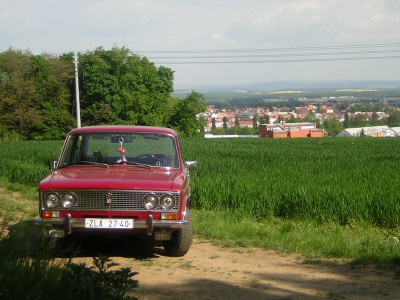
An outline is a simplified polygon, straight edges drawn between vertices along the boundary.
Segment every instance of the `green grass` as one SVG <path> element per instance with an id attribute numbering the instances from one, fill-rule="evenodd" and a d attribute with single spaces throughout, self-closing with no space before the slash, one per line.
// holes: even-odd
<path id="1" fill-rule="evenodd" d="M 342 224 L 364 222 L 385 227 L 395 227 L 400 225 L 400 199 L 398 189 L 400 161 L 400 139 L 349 139 L 327 138 L 325 139 L 287 139 L 283 140 L 265 139 L 218 139 L 204 140 L 199 139 L 185 140 L 182 144 L 183 152 L 187 159 L 198 160 L 198 168 L 192 172 L 193 193 L 192 198 L 192 206 L 199 209 L 225 211 L 229 210 L 238 211 L 255 219 L 270 217 L 301 220 L 308 220 L 320 223 L 335 222 Z"/>
<path id="2" fill-rule="evenodd" d="M 400 229 L 385 229 L 374 227 L 368 224 L 356 226 L 342 226 L 335 223 L 318 224 L 310 221 L 286 220 L 273 217 L 256 222 L 252 219 L 235 212 L 207 211 L 195 211 L 191 212 L 194 220 L 194 227 L 196 235 L 202 238 L 213 241 L 214 243 L 230 247 L 258 247 L 286 253 L 297 253 L 307 259 L 330 258 L 340 258 L 356 264 L 373 264 L 381 267 L 398 268 L 400 263 Z"/>
<path id="3" fill-rule="evenodd" d="M 400 195 L 398 187 L 400 180 L 400 139 L 374 139 L 370 138 L 348 139 L 333 138 L 280 140 L 266 139 L 187 139 L 181 139 L 182 152 L 185 160 L 198 160 L 198 168 L 191 170 L 192 197 L 191 204 L 195 230 L 197 237 L 212 240 L 221 244 L 236 246 L 256 246 L 291 253 L 299 253 L 310 259 L 319 258 L 343 258 L 354 262 L 397 266 L 400 260 Z M 33 215 L 37 208 L 37 196 L 35 190 L 39 181 L 49 173 L 47 160 L 58 156 L 62 141 L 54 142 L 0 142 L 0 186 L 12 191 L 21 190 L 21 199 L 31 199 Z M 21 204 L 11 204 L 7 199 L 11 194 L 3 191 L 0 200 L 0 211 L 21 211 Z"/>
<path id="4" fill-rule="evenodd" d="M 38 205 L 35 199 L 38 199 L 38 195 L 37 188 L 30 187 L 20 184 L 13 184 L 4 180 L 0 179 L 0 213 L 3 213 L 7 218 L 10 217 L 16 220 L 31 220 L 38 215 Z"/>
<path id="5" fill-rule="evenodd" d="M 21 184 L 32 187 L 37 186 L 40 181 L 49 173 L 48 161 L 52 158 L 57 158 L 62 146 L 62 141 L 51 141 L 47 142 L 37 141 L 22 142 L 10 141 L 0 142 L 0 177 L 10 182 Z"/>
<path id="6" fill-rule="evenodd" d="M 310 220 L 321 223 L 336 222 L 342 225 L 363 222 L 388 228 L 400 226 L 400 198 L 398 190 L 400 161 L 400 139 L 379 139 L 365 138 L 353 139 L 325 138 L 321 139 L 181 139 L 182 152 L 186 160 L 198 160 L 198 168 L 192 171 L 192 207 L 207 210 L 230 210 L 239 211 L 256 219 L 270 217 L 303 220 Z M 36 187 L 42 178 L 49 174 L 47 159 L 57 157 L 62 145 L 61 141 L 55 142 L 0 142 L 0 177 L 10 182 L 32 187 Z"/>
<path id="7" fill-rule="evenodd" d="M 53 239 L 49 238 L 41 227 L 26 221 L 11 225 L 13 220 L 9 219 L 0 213 L 0 269 L 0 299 L 61 299 L 66 300 L 83 299 L 125 300 L 138 298 L 125 296 L 137 286 L 137 281 L 131 278 L 138 273 L 132 272 L 130 268 L 111 269 L 119 264 L 114 263 L 107 257 L 101 256 L 93 258 L 93 266 L 86 266 L 86 264 L 75 264 L 69 259 L 56 259 L 58 252 Z"/>

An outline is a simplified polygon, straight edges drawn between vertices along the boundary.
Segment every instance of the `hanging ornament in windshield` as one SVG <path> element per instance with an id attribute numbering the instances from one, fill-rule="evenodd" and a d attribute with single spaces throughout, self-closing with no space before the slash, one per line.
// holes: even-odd
<path id="1" fill-rule="evenodd" d="M 121 157 L 117 162 L 118 163 L 123 163 L 127 161 L 124 155 L 126 151 L 123 147 L 124 138 L 122 137 L 121 136 L 119 140 L 118 140 L 120 144 L 120 147 L 116 150 L 120 153 Z"/>

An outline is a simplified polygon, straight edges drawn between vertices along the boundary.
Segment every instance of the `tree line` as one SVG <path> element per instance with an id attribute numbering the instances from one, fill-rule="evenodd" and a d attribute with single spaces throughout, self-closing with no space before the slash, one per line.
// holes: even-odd
<path id="1" fill-rule="evenodd" d="M 157 67 L 145 57 L 138 56 L 128 49 L 115 47 L 108 51 L 99 46 L 93 51 L 88 51 L 79 55 L 79 66 L 78 77 L 82 126 L 109 124 L 162 126 L 175 129 L 181 136 L 195 136 L 201 134 L 202 122 L 196 118 L 197 114 L 206 110 L 206 103 L 203 95 L 193 91 L 184 99 L 172 97 L 174 73 L 171 69 L 163 66 Z M 34 55 L 28 51 L 10 49 L 0 53 L 0 140 L 51 140 L 64 138 L 65 134 L 76 126 L 76 113 L 73 53 L 65 53 L 61 55 L 44 54 Z"/>

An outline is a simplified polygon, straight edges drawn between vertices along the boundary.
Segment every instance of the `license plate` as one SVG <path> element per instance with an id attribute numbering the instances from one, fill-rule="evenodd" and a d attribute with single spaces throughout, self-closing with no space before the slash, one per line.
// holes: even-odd
<path id="1" fill-rule="evenodd" d="M 135 226 L 134 225 L 133 219 L 116 219 L 90 218 L 86 218 L 85 221 L 85 228 L 89 228 L 108 229 L 131 229 Z"/>

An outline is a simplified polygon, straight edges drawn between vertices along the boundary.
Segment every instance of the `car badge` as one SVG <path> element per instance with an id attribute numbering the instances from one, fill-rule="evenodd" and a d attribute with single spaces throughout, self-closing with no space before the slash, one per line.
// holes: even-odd
<path id="1" fill-rule="evenodd" d="M 107 204 L 111 204 L 112 202 L 112 194 L 111 193 L 107 193 L 106 198 L 106 200 Z"/>

